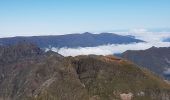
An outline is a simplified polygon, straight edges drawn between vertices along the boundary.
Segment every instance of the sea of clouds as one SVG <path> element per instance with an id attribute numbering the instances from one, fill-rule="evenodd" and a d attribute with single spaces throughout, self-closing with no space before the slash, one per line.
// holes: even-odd
<path id="1" fill-rule="evenodd" d="M 130 35 L 134 36 L 138 39 L 140 39 L 146 41 L 146 42 L 141 43 L 123 44 L 111 44 L 103 45 L 95 47 L 87 47 L 69 48 L 65 47 L 61 48 L 58 48 L 52 47 L 51 51 L 52 50 L 64 56 L 69 56 L 86 55 L 90 54 L 103 55 L 107 55 L 121 53 L 126 51 L 127 50 L 144 50 L 149 48 L 153 46 L 158 47 L 170 47 L 170 42 L 163 42 L 164 39 L 170 37 L 170 32 L 150 32 L 145 29 L 133 29 L 135 30 L 131 30 L 128 32 L 111 32 L 114 33 L 122 35 Z"/>

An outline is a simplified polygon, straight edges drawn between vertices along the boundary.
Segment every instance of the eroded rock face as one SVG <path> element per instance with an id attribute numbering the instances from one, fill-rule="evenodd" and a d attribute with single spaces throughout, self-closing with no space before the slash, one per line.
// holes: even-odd
<path id="1" fill-rule="evenodd" d="M 0 69 L 1 73 L 0 88 L 0 98 L 3 100 L 115 100 L 113 99 L 121 100 L 130 100 L 132 99 L 137 100 L 141 99 L 151 100 L 157 98 L 161 98 L 158 100 L 168 100 L 169 98 L 170 85 L 159 78 L 150 73 L 149 71 L 141 69 L 137 66 L 127 61 L 111 56 L 100 56 L 92 55 L 86 56 L 68 57 L 64 57 L 54 52 L 48 52 L 46 53 L 42 51 L 35 46 L 33 48 L 22 44 L 24 46 L 16 46 L 16 49 L 10 49 L 11 55 L 5 54 L 3 54 L 7 52 L 1 52 L 2 55 L 5 55 L 6 62 L 5 63 L 1 61 Z M 6 59 L 7 55 L 10 57 L 14 55 L 17 56 L 11 59 Z M 0 56 L 0 59 L 3 59 L 3 56 Z M 3 49 L 8 50 L 5 46 Z M 28 49 L 29 53 L 26 53 Z M 13 52 L 18 52 L 16 53 L 13 54 Z M 18 50 L 21 52 L 16 51 Z"/>

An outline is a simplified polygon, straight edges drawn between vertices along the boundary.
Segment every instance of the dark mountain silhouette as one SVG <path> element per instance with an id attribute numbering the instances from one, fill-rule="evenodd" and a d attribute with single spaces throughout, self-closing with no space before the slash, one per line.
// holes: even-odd
<path id="1" fill-rule="evenodd" d="M 127 59 L 139 65 L 151 70 L 152 71 L 160 75 L 161 76 L 165 77 L 166 79 L 170 79 L 169 75 L 170 75 L 170 47 L 161 47 L 159 48 L 154 47 L 150 48 L 146 50 L 129 50 L 120 55 L 122 56 L 122 57 Z"/>
<path id="2" fill-rule="evenodd" d="M 43 51 L 34 44 L 20 43 L 13 46 L 0 46 L 0 71 L 1 69 L 0 78 L 0 99 L 3 100 L 128 100 L 126 98 L 131 98 L 134 100 L 170 100 L 170 84 L 161 79 L 150 72 L 135 65 L 129 62 L 113 56 L 98 56 L 94 55 L 71 57 L 64 57 L 61 55 L 52 51 L 46 52 Z"/>
<path id="3" fill-rule="evenodd" d="M 30 42 L 37 44 L 40 48 L 57 47 L 59 48 L 64 47 L 72 47 L 70 48 L 79 47 L 92 47 L 101 45 L 112 44 L 125 44 L 137 42 L 144 42 L 141 40 L 136 39 L 133 37 L 134 38 L 127 36 L 123 36 L 111 33 L 108 33 L 94 34 L 86 32 L 87 33 L 79 34 L 70 34 L 66 35 L 48 36 L 42 36 L 24 37 L 20 37 L 4 38 L 0 38 L 0 44 L 3 45 L 12 45 L 19 42 L 23 41 Z"/>

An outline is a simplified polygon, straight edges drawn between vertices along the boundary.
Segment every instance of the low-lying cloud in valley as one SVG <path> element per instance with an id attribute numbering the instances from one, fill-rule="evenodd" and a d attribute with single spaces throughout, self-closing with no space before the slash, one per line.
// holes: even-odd
<path id="1" fill-rule="evenodd" d="M 125 52 L 127 50 L 144 50 L 149 48 L 153 46 L 158 47 L 170 47 L 170 42 L 162 42 L 162 40 L 168 37 L 170 37 L 170 33 L 168 32 L 148 32 L 147 30 L 143 29 L 137 29 L 127 32 L 121 32 L 117 34 L 126 35 L 132 35 L 139 39 L 146 41 L 146 42 L 139 43 L 125 44 L 113 44 L 103 45 L 95 47 L 87 47 L 69 48 L 65 47 L 61 48 L 58 48 L 52 47 L 52 50 L 57 52 L 65 56 L 69 56 L 86 55 L 90 54 L 103 55 L 107 55 L 119 53 Z"/>
<path id="2" fill-rule="evenodd" d="M 91 54 L 104 55 L 114 54 L 117 53 L 121 53 L 127 50 L 144 50 L 149 48 L 153 46 L 160 47 L 166 47 L 170 46 L 170 43 L 168 42 L 159 42 L 155 43 L 141 43 L 125 44 L 116 45 L 114 44 L 110 45 L 106 45 L 94 47 L 86 47 L 72 48 L 68 48 L 64 47 L 59 49 L 54 47 L 51 49 L 54 51 L 58 52 L 58 53 L 63 55 L 66 56 L 70 56 L 85 55 Z"/>

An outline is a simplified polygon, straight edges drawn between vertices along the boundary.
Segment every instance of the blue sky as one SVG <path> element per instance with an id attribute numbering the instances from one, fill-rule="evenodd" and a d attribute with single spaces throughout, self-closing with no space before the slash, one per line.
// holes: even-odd
<path id="1" fill-rule="evenodd" d="M 83 32 L 88 31 L 93 32 L 117 30 L 125 29 L 144 28 L 170 28 L 170 0 L 0 0 L 0 37 L 10 36 L 25 35 L 37 35 L 64 34 L 78 32 Z"/>

